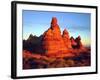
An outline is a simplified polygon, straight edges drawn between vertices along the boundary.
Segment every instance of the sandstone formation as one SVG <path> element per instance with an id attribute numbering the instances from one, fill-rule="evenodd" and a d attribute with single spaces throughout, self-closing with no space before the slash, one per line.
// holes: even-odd
<path id="1" fill-rule="evenodd" d="M 57 53 L 55 54 L 62 53 L 68 53 L 69 50 L 74 49 L 79 49 L 83 47 L 81 40 L 81 37 L 79 36 L 75 39 L 72 37 L 70 37 L 69 33 L 66 28 L 65 30 L 64 28 L 64 30 L 61 35 L 61 31 L 57 21 L 57 18 L 55 17 L 53 17 L 51 21 L 51 24 L 49 29 L 43 33 L 40 37 L 35 36 L 34 37 L 31 33 L 28 39 L 23 41 L 23 48 L 26 50 L 37 53 L 46 54 L 53 54 Z"/>
<path id="2" fill-rule="evenodd" d="M 68 31 L 65 29 L 63 32 L 62 38 L 63 38 L 64 43 L 67 49 L 68 48 L 72 48 L 71 43 L 70 37 Z"/>
<path id="3" fill-rule="evenodd" d="M 79 36 L 75 38 L 72 36 L 71 38 L 67 29 L 64 29 L 64 30 L 61 35 L 61 31 L 57 21 L 57 18 L 55 17 L 53 17 L 50 25 L 50 29 L 49 27 L 47 31 L 46 31 L 40 36 L 39 37 L 34 35 L 30 34 L 29 38 L 27 40 L 23 40 L 23 69 L 32 69 L 53 68 L 71 67 L 77 67 L 86 66 L 90 66 L 91 64 L 91 54 L 90 56 L 91 51 L 91 47 L 85 48 L 87 47 L 84 47 L 81 41 L 81 36 Z"/>
<path id="4" fill-rule="evenodd" d="M 81 40 L 81 37 L 79 36 L 75 39 L 72 37 L 70 38 L 71 42 L 71 46 L 74 48 L 77 48 L 78 49 L 83 47 Z"/>
<path id="5" fill-rule="evenodd" d="M 77 45 L 77 43 L 76 43 L 74 38 L 72 37 L 69 39 L 71 40 L 71 44 L 72 48 L 75 48 Z"/>
<path id="6" fill-rule="evenodd" d="M 81 41 L 81 37 L 79 35 L 75 40 L 77 44 L 77 48 L 82 48 L 83 46 Z"/>
<path id="7" fill-rule="evenodd" d="M 53 17 L 51 23 L 51 27 L 45 32 L 44 32 L 42 40 L 43 51 L 44 49 L 45 53 L 49 54 L 50 52 L 50 54 L 54 53 L 63 52 L 61 51 L 66 52 L 67 50 L 67 49 L 62 38 L 61 32 L 58 24 L 57 21 L 56 17 Z"/>

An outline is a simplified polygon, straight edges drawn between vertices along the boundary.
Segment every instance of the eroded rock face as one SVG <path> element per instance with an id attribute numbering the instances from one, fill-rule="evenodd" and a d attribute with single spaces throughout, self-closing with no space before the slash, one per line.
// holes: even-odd
<path id="1" fill-rule="evenodd" d="M 69 39 L 71 40 L 71 44 L 72 48 L 76 48 L 77 44 L 74 38 L 72 37 Z"/>
<path id="2" fill-rule="evenodd" d="M 53 16 L 51 23 L 51 27 L 45 32 L 44 32 L 42 40 L 42 45 L 45 52 L 45 53 L 49 54 L 49 53 L 53 54 L 51 53 L 56 53 L 60 51 L 67 51 L 67 49 L 65 45 L 64 46 L 64 42 L 62 38 L 61 32 L 59 26 L 57 22 L 57 19 L 54 17 Z"/>
<path id="3" fill-rule="evenodd" d="M 28 39 L 27 40 L 23 40 L 23 69 L 32 69 L 49 68 L 54 68 L 71 67 L 88 66 L 92 65 L 91 64 L 91 57 L 90 52 L 91 54 L 91 48 L 86 48 L 82 45 L 81 38 L 79 35 L 77 38 L 73 38 L 73 36 L 71 37 L 69 36 L 69 32 L 65 29 L 61 35 L 61 31 L 60 28 L 57 22 L 57 18 L 55 17 L 53 17 L 51 23 L 50 28 L 46 31 L 40 36 L 39 37 L 35 36 L 34 37 L 31 33 Z"/>
<path id="4" fill-rule="evenodd" d="M 63 38 L 65 46 L 67 47 L 65 48 L 72 48 L 71 43 L 70 37 L 68 31 L 65 29 L 63 32 L 62 38 Z"/>
<path id="5" fill-rule="evenodd" d="M 75 40 L 77 44 L 77 48 L 82 48 L 83 46 L 81 41 L 81 37 L 79 35 Z"/>
<path id="6" fill-rule="evenodd" d="M 78 49 L 83 47 L 81 40 L 81 37 L 79 36 L 75 39 L 72 37 L 70 38 L 71 42 L 71 46 L 74 48 L 77 48 Z"/>
<path id="7" fill-rule="evenodd" d="M 63 53 L 69 53 L 67 52 L 71 50 L 69 49 L 78 49 L 82 47 L 83 47 L 81 40 L 81 38 L 79 35 L 75 40 L 72 36 L 70 39 L 69 33 L 65 28 L 63 32 L 61 35 L 61 31 L 57 21 L 57 18 L 55 17 L 53 17 L 51 21 L 51 24 L 49 29 L 43 33 L 40 37 L 35 36 L 34 37 L 31 33 L 28 39 L 23 41 L 23 49 L 28 50 L 32 52 L 44 54 L 48 54 Z"/>

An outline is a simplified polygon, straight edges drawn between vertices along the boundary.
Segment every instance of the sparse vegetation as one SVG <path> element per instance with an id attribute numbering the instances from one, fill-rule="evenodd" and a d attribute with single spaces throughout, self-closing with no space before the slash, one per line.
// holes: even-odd
<path id="1" fill-rule="evenodd" d="M 82 52 L 80 54 L 80 51 L 77 51 L 77 57 L 76 55 L 72 56 L 67 56 L 64 54 L 66 53 L 62 54 L 66 56 L 63 57 L 61 57 L 57 56 L 59 57 L 55 56 L 54 57 L 52 56 L 51 58 L 49 54 L 49 56 L 45 55 L 38 54 L 32 53 L 28 51 L 24 50 L 23 53 L 23 57 L 24 55 L 23 60 L 23 69 L 32 69 L 47 68 L 55 68 L 70 67 L 75 67 L 90 66 L 91 65 L 90 60 L 90 53 Z M 74 50 L 72 54 L 71 52 L 72 55 L 74 53 L 75 54 Z"/>

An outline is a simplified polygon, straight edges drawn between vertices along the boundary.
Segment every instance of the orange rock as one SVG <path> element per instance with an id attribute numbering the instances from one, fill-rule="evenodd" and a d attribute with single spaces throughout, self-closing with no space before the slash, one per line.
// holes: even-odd
<path id="1" fill-rule="evenodd" d="M 51 27 L 45 32 L 44 32 L 42 40 L 42 45 L 45 52 L 45 53 L 49 53 L 47 54 L 51 53 L 49 54 L 60 52 L 58 51 L 66 51 L 67 49 L 62 38 L 61 32 L 59 27 L 57 23 L 57 19 L 54 17 L 53 16 L 51 23 Z"/>
<path id="2" fill-rule="evenodd" d="M 69 33 L 66 29 L 64 30 L 62 35 L 61 36 L 61 31 L 57 21 L 57 18 L 55 17 L 53 17 L 51 23 L 50 28 L 41 35 L 41 37 L 33 36 L 32 33 L 26 41 L 24 41 L 25 45 L 24 44 L 25 49 L 31 51 L 29 52 L 44 54 L 56 55 L 60 54 L 67 53 L 66 56 L 68 53 L 68 51 L 75 49 L 73 48 L 77 48 L 77 49 L 82 47 L 83 46 L 81 41 L 81 37 L 79 35 L 75 40 L 72 36 L 70 39 Z M 34 55 L 35 57 L 39 57 L 38 55 Z M 28 56 L 30 56 L 29 54 Z"/>
<path id="3" fill-rule="evenodd" d="M 71 43 L 70 37 L 68 31 L 66 29 L 63 31 L 63 35 L 62 36 L 65 44 L 67 48 L 72 48 Z"/>

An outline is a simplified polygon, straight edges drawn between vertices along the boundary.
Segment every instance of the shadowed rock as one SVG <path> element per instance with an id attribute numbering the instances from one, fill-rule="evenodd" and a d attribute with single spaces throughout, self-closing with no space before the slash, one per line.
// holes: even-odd
<path id="1" fill-rule="evenodd" d="M 79 35 L 75 40 L 77 44 L 77 48 L 82 48 L 83 46 L 81 41 L 81 37 Z"/>
<path id="2" fill-rule="evenodd" d="M 75 48 L 79 49 L 83 47 L 81 40 L 81 37 L 79 36 L 75 39 L 72 37 L 70 38 L 72 47 Z"/>

